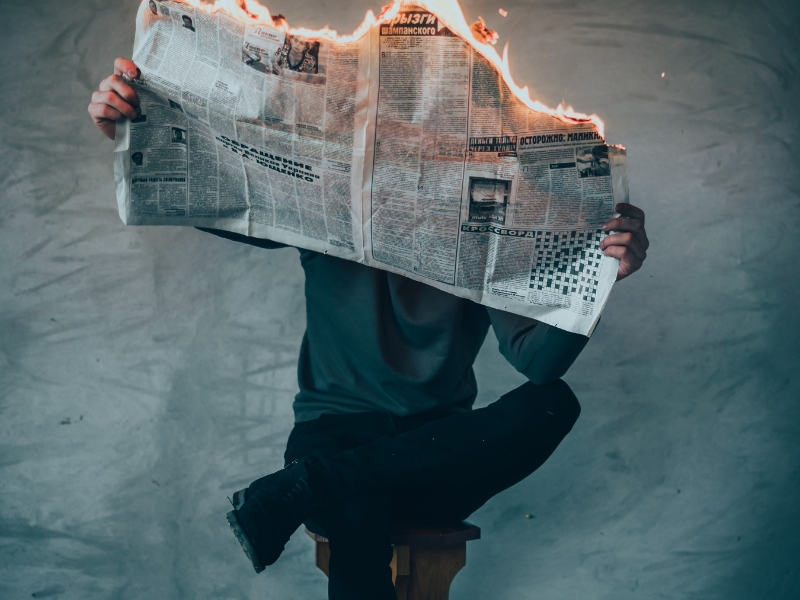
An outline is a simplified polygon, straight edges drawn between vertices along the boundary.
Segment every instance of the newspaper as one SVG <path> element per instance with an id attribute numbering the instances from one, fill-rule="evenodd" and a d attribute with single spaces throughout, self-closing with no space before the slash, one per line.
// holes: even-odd
<path id="1" fill-rule="evenodd" d="M 140 99 L 140 116 L 119 126 L 114 156 L 119 213 L 125 224 L 203 226 L 271 240 L 351 260 L 418 280 L 460 297 L 586 335 L 591 334 L 615 280 L 618 262 L 600 252 L 601 224 L 612 216 L 614 203 L 628 201 L 625 149 L 606 145 L 592 122 L 569 123 L 530 109 L 512 93 L 497 70 L 466 41 L 452 33 L 433 12 L 407 4 L 389 21 L 379 22 L 357 41 L 342 43 L 290 35 L 273 26 L 246 24 L 222 12 L 211 13 L 176 1 L 143 0 L 138 13 L 133 59 L 142 72 L 134 84 Z"/>

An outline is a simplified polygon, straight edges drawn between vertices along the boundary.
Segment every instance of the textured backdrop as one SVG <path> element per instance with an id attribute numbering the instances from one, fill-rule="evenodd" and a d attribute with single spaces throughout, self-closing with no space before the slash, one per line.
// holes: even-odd
<path id="1" fill-rule="evenodd" d="M 739 600 L 800 596 L 800 481 L 800 399 L 797 253 L 800 215 L 797 99 L 800 94 L 800 6 L 796 1 L 500 0 L 465 3 L 468 20 L 481 15 L 509 42 L 514 75 L 550 106 L 565 101 L 606 119 L 608 139 L 629 149 L 632 200 L 646 210 L 652 250 L 643 271 L 618 285 L 592 341 L 566 377 L 583 404 L 582 418 L 551 460 L 536 474 L 491 501 L 471 519 L 483 528 L 483 540 L 470 543 L 468 565 L 453 583 L 452 600 L 685 598 Z M 280 562 L 256 578 L 227 527 L 227 494 L 280 465 L 295 391 L 295 361 L 304 327 L 303 277 L 295 250 L 253 250 L 189 229 L 124 228 L 113 200 L 112 145 L 95 130 L 84 108 L 116 55 L 130 55 L 136 0 L 0 1 L 0 547 L 1 598 L 324 598 L 325 578 L 313 565 L 311 540 L 297 533 Z M 299 24 L 351 30 L 374 3 L 337 0 L 280 0 L 269 7 Z M 490 401 L 522 380 L 503 360 L 490 337 L 477 364 L 482 404 Z"/>

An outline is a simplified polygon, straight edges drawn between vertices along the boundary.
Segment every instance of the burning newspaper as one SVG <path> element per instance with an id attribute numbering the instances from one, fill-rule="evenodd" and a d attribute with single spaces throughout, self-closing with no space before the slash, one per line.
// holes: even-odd
<path id="1" fill-rule="evenodd" d="M 139 8 L 133 59 L 143 72 L 134 84 L 141 101 L 141 116 L 119 127 L 114 159 L 120 217 L 126 224 L 201 226 L 226 230 L 317 251 L 404 275 L 456 295 L 585 335 L 592 332 L 614 282 L 618 262 L 600 252 L 601 223 L 612 217 L 614 203 L 628 201 L 625 150 L 604 144 L 601 120 L 560 108 L 553 110 L 529 99 L 527 89 L 517 87 L 488 37 L 468 26 L 455 0 L 442 1 L 433 12 L 425 2 L 389 5 L 377 18 L 370 13 L 355 34 L 342 38 L 327 29 L 315 32 L 290 29 L 282 17 L 271 18 L 264 7 L 234 4 L 227 11 L 172 1 L 144 0 Z"/>

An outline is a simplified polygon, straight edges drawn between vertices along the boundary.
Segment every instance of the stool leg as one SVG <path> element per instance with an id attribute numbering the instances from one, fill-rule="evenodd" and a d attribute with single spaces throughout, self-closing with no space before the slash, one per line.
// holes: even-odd
<path id="1" fill-rule="evenodd" d="M 410 547 L 395 544 L 393 557 L 391 565 L 394 585 L 398 600 L 407 600 L 407 596 L 410 568 Z"/>
<path id="2" fill-rule="evenodd" d="M 316 565 L 326 576 L 329 576 L 329 567 L 330 551 L 329 542 L 316 541 L 315 561 Z"/>
<path id="3" fill-rule="evenodd" d="M 466 542 L 444 546 L 395 546 L 391 567 L 398 600 L 448 600 L 450 586 L 455 576 L 466 563 Z M 316 566 L 329 577 L 330 546 L 328 542 L 317 541 L 315 550 Z"/>
<path id="4" fill-rule="evenodd" d="M 442 546 L 412 546 L 410 553 L 410 572 L 407 591 L 406 600 L 448 600 L 451 582 L 460 569 L 466 564 L 466 541 L 458 544 Z"/>

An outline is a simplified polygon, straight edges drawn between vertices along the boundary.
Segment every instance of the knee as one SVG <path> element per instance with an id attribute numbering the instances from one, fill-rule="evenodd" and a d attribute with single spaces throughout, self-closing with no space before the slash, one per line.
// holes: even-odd
<path id="1" fill-rule="evenodd" d="M 560 379 L 548 383 L 541 387 L 548 387 L 547 393 L 551 398 L 550 402 L 558 412 L 560 419 L 570 430 L 580 416 L 581 410 L 581 406 L 576 396 L 567 383 Z"/>
<path id="2" fill-rule="evenodd" d="M 522 410 L 523 414 L 529 414 L 530 419 L 539 420 L 544 415 L 555 419 L 559 426 L 567 432 L 572 428 L 580 415 L 581 409 L 580 403 L 568 384 L 561 379 L 557 379 L 543 384 L 535 384 L 529 381 L 506 396 L 511 402 Z"/>

